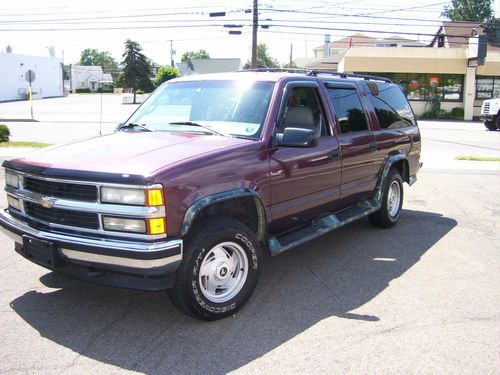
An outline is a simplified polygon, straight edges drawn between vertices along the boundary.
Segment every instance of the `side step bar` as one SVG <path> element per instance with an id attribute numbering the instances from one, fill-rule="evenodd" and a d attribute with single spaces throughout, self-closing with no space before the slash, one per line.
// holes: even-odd
<path id="1" fill-rule="evenodd" d="M 380 201 L 375 198 L 370 198 L 351 208 L 336 215 L 332 214 L 312 222 L 309 226 L 304 227 L 296 231 L 278 237 L 274 236 L 269 239 L 269 248 L 272 256 L 274 256 L 310 241 L 334 230 L 340 227 L 370 214 L 380 209 L 381 205 Z"/>

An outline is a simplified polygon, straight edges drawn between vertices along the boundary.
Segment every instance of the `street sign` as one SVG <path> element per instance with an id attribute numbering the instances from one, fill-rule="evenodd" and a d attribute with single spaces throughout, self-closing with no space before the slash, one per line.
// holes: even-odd
<path id="1" fill-rule="evenodd" d="M 31 84 L 36 78 L 36 75 L 34 71 L 30 70 L 28 70 L 25 74 L 25 78 L 27 82 Z"/>

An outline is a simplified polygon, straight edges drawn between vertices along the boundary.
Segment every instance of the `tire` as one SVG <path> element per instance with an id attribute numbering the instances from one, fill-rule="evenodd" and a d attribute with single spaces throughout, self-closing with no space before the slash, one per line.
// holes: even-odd
<path id="1" fill-rule="evenodd" d="M 489 120 L 484 120 L 484 124 L 487 129 L 491 131 L 496 131 L 497 129 L 498 124 L 497 123 L 499 122 L 497 117 L 497 121 Z"/>
<path id="2" fill-rule="evenodd" d="M 243 307 L 252 294 L 258 281 L 261 265 L 261 252 L 258 240 L 253 232 L 243 223 L 228 217 L 222 217 L 203 221 L 194 227 L 185 244 L 184 259 L 176 274 L 175 287 L 168 291 L 172 303 L 182 311 L 196 318 L 204 320 L 217 320 L 233 314 Z"/>
<path id="3" fill-rule="evenodd" d="M 400 174 L 398 170 L 393 167 L 389 172 L 384 189 L 381 208 L 377 211 L 368 216 L 372 225 L 382 228 L 390 228 L 396 224 L 400 216 L 403 200 L 403 182 Z"/>

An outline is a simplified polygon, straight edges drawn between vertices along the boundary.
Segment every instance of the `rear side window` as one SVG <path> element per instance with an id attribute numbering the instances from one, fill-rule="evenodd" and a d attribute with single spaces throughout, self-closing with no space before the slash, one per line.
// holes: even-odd
<path id="1" fill-rule="evenodd" d="M 368 126 L 363 107 L 356 90 L 354 87 L 350 88 L 344 87 L 328 87 L 328 91 L 340 125 L 340 130 L 343 135 L 348 133 L 368 130 Z"/>
<path id="2" fill-rule="evenodd" d="M 387 83 L 369 82 L 367 84 L 370 89 L 368 95 L 377 116 L 380 128 L 384 129 L 389 128 L 399 128 L 409 126 L 416 125 L 416 121 L 410 105 L 401 89 L 396 85 Z"/>

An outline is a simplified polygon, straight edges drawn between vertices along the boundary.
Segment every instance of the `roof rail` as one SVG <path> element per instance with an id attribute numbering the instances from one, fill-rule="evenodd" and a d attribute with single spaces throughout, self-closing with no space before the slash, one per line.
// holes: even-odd
<path id="1" fill-rule="evenodd" d="M 240 70 L 239 72 L 282 72 L 295 73 L 306 73 L 306 74 L 310 72 L 311 71 L 307 69 L 295 68 L 248 68 L 246 69 Z"/>
<path id="2" fill-rule="evenodd" d="M 380 81 L 388 83 L 392 83 L 392 81 L 385 77 L 376 76 L 360 74 L 345 73 L 341 72 L 336 72 L 321 70 L 314 70 L 298 68 L 249 68 L 238 71 L 241 72 L 277 72 L 294 73 L 298 73 L 305 74 L 309 76 L 330 75 L 337 77 L 344 78 L 355 78 L 372 81 Z"/>
<path id="3" fill-rule="evenodd" d="M 306 74 L 310 76 L 326 75 L 330 75 L 342 78 L 357 78 L 366 80 L 379 81 L 390 83 L 392 83 L 393 82 L 389 79 L 385 77 L 374 76 L 370 75 L 356 74 L 345 73 L 341 72 L 336 72 L 317 70 L 311 70 Z"/>

